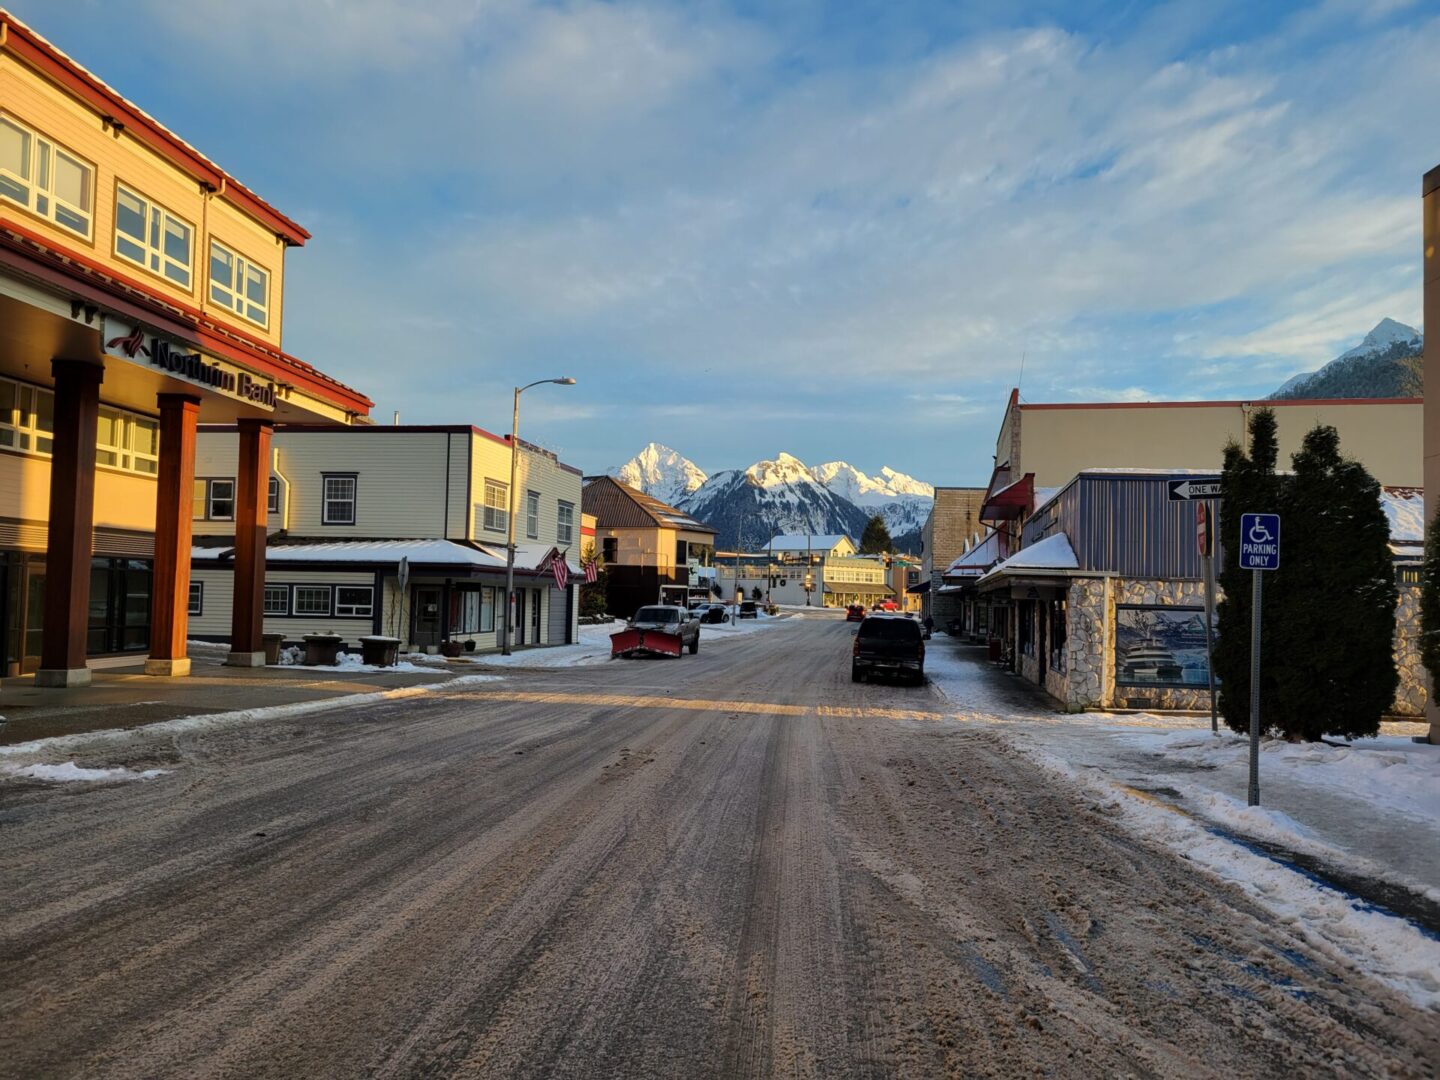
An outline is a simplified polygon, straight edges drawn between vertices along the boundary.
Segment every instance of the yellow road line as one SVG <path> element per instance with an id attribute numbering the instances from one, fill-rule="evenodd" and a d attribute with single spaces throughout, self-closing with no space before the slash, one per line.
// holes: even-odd
<path id="1" fill-rule="evenodd" d="M 783 716 L 815 716 L 839 718 L 874 718 L 900 720 L 934 721 L 961 718 L 953 714 L 912 709 L 874 708 L 818 705 L 814 706 L 744 701 L 676 698 L 662 696 L 524 691 L 469 687 L 455 692 L 493 700 L 542 704 L 575 705 L 628 708 L 651 708 Z M 443 686 L 434 689 L 439 696 L 450 696 Z"/>

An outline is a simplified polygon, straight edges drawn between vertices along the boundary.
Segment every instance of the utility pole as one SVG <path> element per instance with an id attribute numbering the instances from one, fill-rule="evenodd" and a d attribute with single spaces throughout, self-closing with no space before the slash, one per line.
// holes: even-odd
<path id="1" fill-rule="evenodd" d="M 576 380 L 569 377 L 539 380 L 514 389 L 512 420 L 512 428 L 510 436 L 510 481 L 507 504 L 506 604 L 502 645 L 502 655 L 511 655 L 511 649 L 516 601 L 514 581 L 514 569 L 516 549 L 515 538 L 515 517 L 518 452 L 518 435 L 520 399 L 524 390 L 543 384 L 574 385 Z"/>

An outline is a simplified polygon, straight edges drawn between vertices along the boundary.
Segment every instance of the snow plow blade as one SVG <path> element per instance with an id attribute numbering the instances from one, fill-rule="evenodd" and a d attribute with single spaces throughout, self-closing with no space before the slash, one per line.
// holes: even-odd
<path id="1" fill-rule="evenodd" d="M 655 630 L 628 629 L 611 635 L 612 647 L 612 658 L 642 655 L 654 655 L 680 657 L 682 650 L 682 641 L 679 636 Z"/>

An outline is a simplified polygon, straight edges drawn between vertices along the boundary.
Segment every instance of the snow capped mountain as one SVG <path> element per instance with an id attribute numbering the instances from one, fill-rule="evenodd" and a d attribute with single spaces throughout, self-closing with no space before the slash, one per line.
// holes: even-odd
<path id="1" fill-rule="evenodd" d="M 932 486 L 884 465 L 877 476 L 871 477 L 842 460 L 817 465 L 811 472 L 816 479 L 834 492 L 861 506 L 882 506 L 895 499 L 905 496 L 916 496 L 933 500 L 934 490 Z"/>
<path id="2" fill-rule="evenodd" d="M 717 545 L 723 549 L 738 547 L 760 551 L 772 536 L 784 533 L 844 533 L 858 539 L 868 519 L 867 513 L 817 482 L 804 465 L 792 456 L 783 454 L 774 459 L 758 462 L 744 470 L 727 470 L 715 474 L 680 504 L 687 513 L 717 529 Z"/>
<path id="3" fill-rule="evenodd" d="M 622 482 L 673 505 L 706 483 L 707 474 L 691 461 L 667 446 L 652 441 L 634 457 L 614 471 L 613 475 Z"/>
<path id="4" fill-rule="evenodd" d="M 1418 365 L 1404 362 L 1420 355 L 1423 345 L 1422 335 L 1414 328 L 1385 317 L 1365 337 L 1359 345 L 1343 353 L 1316 371 L 1297 374 L 1286 381 L 1270 397 L 1291 399 L 1312 397 L 1345 398 L 1408 396 L 1418 393 Z"/>

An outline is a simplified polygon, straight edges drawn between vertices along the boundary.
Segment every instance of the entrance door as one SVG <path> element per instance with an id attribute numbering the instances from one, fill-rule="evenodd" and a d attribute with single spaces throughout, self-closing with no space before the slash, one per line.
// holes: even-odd
<path id="1" fill-rule="evenodd" d="M 31 562 L 21 575 L 24 600 L 22 611 L 23 618 L 18 636 L 20 640 L 20 671 L 26 675 L 39 670 L 41 654 L 43 618 L 45 599 L 45 575 L 44 564 Z"/>
<path id="2" fill-rule="evenodd" d="M 516 639 L 515 644 L 526 644 L 526 639 L 525 629 L 526 625 L 526 602 L 528 590 L 518 587 L 515 591 L 516 608 L 515 613 L 515 629 Z"/>
<path id="3" fill-rule="evenodd" d="M 541 635 L 540 630 L 541 613 L 542 609 L 541 593 L 538 589 L 531 593 L 530 614 L 530 635 L 529 639 L 532 644 L 539 644 Z"/>
<path id="4" fill-rule="evenodd" d="M 438 646 L 441 642 L 441 589 L 437 586 L 423 586 L 417 585 L 412 588 L 412 617 L 413 629 L 412 634 L 413 644 L 419 647 Z"/>

